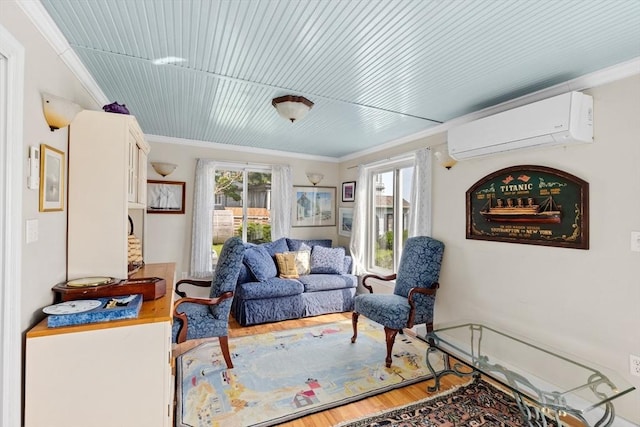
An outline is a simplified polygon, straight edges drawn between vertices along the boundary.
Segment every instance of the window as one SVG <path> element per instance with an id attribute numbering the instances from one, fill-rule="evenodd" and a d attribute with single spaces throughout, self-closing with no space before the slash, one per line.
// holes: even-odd
<path id="1" fill-rule="evenodd" d="M 368 204 L 368 216 L 367 267 L 368 271 L 390 274 L 397 271 L 403 247 L 408 235 L 408 220 L 411 196 L 410 196 L 413 173 L 413 155 L 411 157 L 370 168 L 367 177 L 369 199 Z"/>
<path id="2" fill-rule="evenodd" d="M 215 185 L 214 196 L 215 206 L 213 218 L 213 245 L 218 255 L 224 241 L 233 236 L 241 237 L 245 242 L 260 243 L 271 241 L 271 167 L 255 167 L 228 165 L 217 165 L 215 169 Z"/>

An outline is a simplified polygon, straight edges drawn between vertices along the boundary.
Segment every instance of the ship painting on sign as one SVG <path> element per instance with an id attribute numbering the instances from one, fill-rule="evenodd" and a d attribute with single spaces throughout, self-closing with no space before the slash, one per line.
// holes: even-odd
<path id="1" fill-rule="evenodd" d="M 521 198 L 517 198 L 514 205 L 514 199 L 510 198 L 506 198 L 506 207 L 502 199 L 495 199 L 495 206 L 493 206 L 493 198 L 490 194 L 486 205 L 481 209 L 480 213 L 488 222 L 499 222 L 540 223 L 561 223 L 561 212 L 551 196 L 543 200 L 540 204 L 535 204 L 534 198 L 527 198 L 526 202 Z"/>

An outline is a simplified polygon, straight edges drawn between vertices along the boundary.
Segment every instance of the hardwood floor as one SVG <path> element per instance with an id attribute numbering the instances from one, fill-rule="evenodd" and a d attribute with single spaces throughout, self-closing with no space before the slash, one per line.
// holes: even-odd
<path id="1" fill-rule="evenodd" d="M 416 401 L 434 395 L 427 391 L 427 385 L 433 385 L 433 380 L 418 383 L 374 396 L 346 405 L 307 416 L 282 424 L 283 427 L 325 427 L 332 426 L 340 422 L 357 418 Z M 229 337 L 236 337 L 310 326 L 338 321 L 351 318 L 351 313 L 339 313 L 254 326 L 242 327 L 231 318 Z M 468 378 L 459 378 L 449 374 L 441 379 L 441 391 L 445 390 L 468 381 Z M 174 356 L 176 356 L 206 340 L 194 340 L 178 345 L 174 350 Z M 384 342 L 381 342 L 380 358 L 384 361 L 385 353 Z"/>

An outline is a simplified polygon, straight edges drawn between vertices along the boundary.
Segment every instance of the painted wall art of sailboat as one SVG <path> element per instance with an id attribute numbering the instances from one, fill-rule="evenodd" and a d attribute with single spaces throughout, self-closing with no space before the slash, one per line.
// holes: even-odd
<path id="1" fill-rule="evenodd" d="M 514 199 L 507 198 L 506 203 L 501 199 L 495 199 L 490 196 L 485 206 L 480 210 L 480 214 L 489 222 L 544 223 L 561 223 L 561 211 L 554 201 L 552 196 L 545 198 L 540 204 L 536 204 L 534 198 L 517 198 L 514 204 Z M 495 206 L 493 205 L 495 200 Z"/>

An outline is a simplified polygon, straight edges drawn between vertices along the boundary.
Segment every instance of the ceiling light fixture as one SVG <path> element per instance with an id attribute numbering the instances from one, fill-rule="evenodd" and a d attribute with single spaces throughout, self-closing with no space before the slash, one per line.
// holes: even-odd
<path id="1" fill-rule="evenodd" d="M 458 162 L 448 154 L 448 147 L 445 145 L 442 149 L 434 152 L 434 155 L 440 164 L 448 170 Z"/>
<path id="2" fill-rule="evenodd" d="M 154 170 L 160 175 L 164 177 L 168 176 L 170 174 L 176 169 L 177 165 L 175 164 L 169 163 L 155 162 L 151 162 L 151 164 Z"/>
<path id="3" fill-rule="evenodd" d="M 281 117 L 291 121 L 292 123 L 305 117 L 309 110 L 313 107 L 314 103 L 307 99 L 301 96 L 288 95 L 284 96 L 278 97 L 272 100 L 272 104 L 276 109 Z"/>

